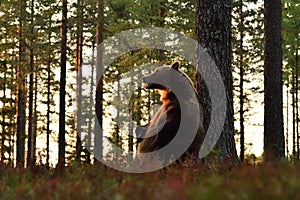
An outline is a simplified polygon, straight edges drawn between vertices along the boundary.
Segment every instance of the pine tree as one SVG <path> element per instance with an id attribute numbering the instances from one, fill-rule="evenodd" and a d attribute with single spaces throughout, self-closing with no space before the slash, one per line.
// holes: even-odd
<path id="1" fill-rule="evenodd" d="M 27 163 L 27 167 L 31 167 L 35 165 L 35 151 L 34 147 L 36 146 L 35 143 L 35 136 L 33 130 L 34 122 L 33 109 L 34 87 L 33 89 L 34 83 L 34 65 L 35 65 L 34 61 L 34 57 L 35 41 L 34 30 L 35 26 L 34 17 L 35 13 L 34 8 L 34 0 L 31 0 L 30 7 L 30 36 L 31 34 L 30 41 L 30 51 L 29 60 L 30 58 L 29 65 L 29 74 L 30 72 L 29 79 L 29 87 L 28 92 L 29 90 L 28 99 L 28 136 Z"/>
<path id="2" fill-rule="evenodd" d="M 66 92 L 66 73 L 67 51 L 67 0 L 62 0 L 62 10 L 61 37 L 62 37 L 61 44 L 61 67 L 60 88 L 60 100 L 59 127 L 59 138 L 58 142 L 59 142 L 58 163 L 58 168 L 61 168 L 65 166 L 65 144 L 66 146 L 65 136 L 66 128 L 65 130 L 66 120 L 65 115 L 66 109 L 65 111 L 66 104 L 65 100 Z"/>
<path id="3" fill-rule="evenodd" d="M 102 76 L 104 69 L 103 70 L 102 55 L 103 53 L 101 48 L 99 48 L 99 45 L 103 42 L 103 38 L 104 26 L 103 27 L 104 19 L 104 1 L 102 0 L 98 0 L 97 3 L 97 12 L 98 16 L 97 21 L 97 34 L 96 38 L 97 48 L 97 52 L 96 73 L 96 77 L 97 83 L 96 90 L 96 94 L 95 103 L 96 101 L 95 109 L 97 120 L 96 118 L 95 129 L 95 137 L 94 139 L 95 143 L 94 148 L 95 158 L 94 162 L 98 164 L 98 159 L 102 159 L 103 155 L 103 149 L 102 138 L 103 136 L 100 130 L 103 124 L 103 103 L 102 105 L 103 97 L 103 80 Z"/>
<path id="4" fill-rule="evenodd" d="M 196 26 L 197 40 L 202 47 L 207 49 L 210 56 L 211 56 L 219 70 L 223 79 L 225 87 L 227 99 L 227 110 L 225 122 L 223 130 L 217 143 L 216 148 L 221 159 L 228 160 L 233 163 L 237 163 L 237 156 L 234 138 L 233 99 L 232 89 L 233 91 L 231 68 L 231 31 L 230 27 L 231 21 L 231 12 L 230 14 L 231 2 L 228 0 L 219 0 L 217 1 L 197 1 L 197 22 Z M 210 112 L 209 108 L 210 106 L 210 102 L 208 92 L 202 89 L 198 93 L 202 95 L 202 102 L 204 109 L 204 128 L 206 132 L 209 124 Z M 203 88 L 204 81 L 197 82 Z M 198 76 L 198 81 L 201 80 Z"/>
<path id="5" fill-rule="evenodd" d="M 282 18 L 281 11 L 281 0 L 270 1 L 272 0 L 264 0 L 264 14 L 265 36 L 264 70 L 264 101 L 265 105 L 264 126 L 264 162 L 275 162 L 285 157 L 284 133 L 283 130 L 283 107 L 282 80 L 282 53 L 281 18 Z"/>
<path id="6" fill-rule="evenodd" d="M 19 0 L 19 39 L 18 66 L 17 75 L 18 81 L 17 108 L 17 139 L 16 143 L 17 151 L 16 156 L 17 166 L 20 167 L 24 167 L 25 161 L 25 140 L 26 134 L 25 130 L 26 120 L 26 88 L 25 61 L 25 44 L 24 31 L 26 7 L 26 1 L 24 0 Z"/>
<path id="7" fill-rule="evenodd" d="M 77 21 L 77 32 L 76 53 L 76 58 L 77 56 L 76 63 L 77 83 L 77 89 L 76 87 L 77 97 L 77 126 L 76 147 L 76 160 L 79 161 L 81 160 L 82 145 L 81 142 L 82 122 L 78 120 L 82 119 L 81 113 L 82 115 L 82 64 L 83 60 L 82 56 L 83 52 L 82 47 L 83 49 L 83 7 L 82 2 L 83 1 L 79 0 L 77 2 L 77 14 L 78 12 Z"/>

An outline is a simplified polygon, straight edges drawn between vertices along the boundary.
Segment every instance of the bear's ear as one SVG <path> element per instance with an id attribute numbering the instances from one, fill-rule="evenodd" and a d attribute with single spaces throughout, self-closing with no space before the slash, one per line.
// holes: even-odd
<path id="1" fill-rule="evenodd" d="M 179 67 L 180 63 L 179 65 L 179 62 L 175 62 L 172 64 L 172 68 L 178 71 Z"/>

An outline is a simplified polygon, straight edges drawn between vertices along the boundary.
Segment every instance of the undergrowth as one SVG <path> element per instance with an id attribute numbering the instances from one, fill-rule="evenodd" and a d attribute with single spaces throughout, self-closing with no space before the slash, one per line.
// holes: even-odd
<path id="1" fill-rule="evenodd" d="M 30 169 L 19 169 L 4 166 L 0 167 L 0 199 L 41 199 L 45 200 L 49 199 L 105 199 L 120 200 L 124 199 L 133 200 L 162 199 L 178 199 L 182 200 L 187 199 L 225 199 L 295 199 L 300 198 L 300 166 L 288 163 L 284 163 L 276 166 L 242 164 L 232 167 L 205 165 L 194 167 L 173 166 L 160 171 L 143 174 L 131 174 L 119 172 L 102 166 L 82 165 L 74 165 L 67 167 L 62 171 L 41 167 L 37 167 Z"/>

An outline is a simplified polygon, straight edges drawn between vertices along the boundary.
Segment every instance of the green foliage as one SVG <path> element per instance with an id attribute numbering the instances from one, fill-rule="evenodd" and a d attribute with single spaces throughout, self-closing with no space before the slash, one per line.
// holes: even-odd
<path id="1" fill-rule="evenodd" d="M 291 102 L 292 110 L 292 118 L 291 120 L 293 128 L 292 133 L 292 141 L 290 142 L 292 149 L 290 158 L 294 161 L 299 160 L 299 137 L 298 128 L 294 129 L 298 126 L 298 121 L 299 116 L 297 116 L 298 112 L 298 108 L 299 76 L 299 70 L 300 38 L 300 25 L 299 21 L 300 15 L 300 5 L 298 1 L 292 0 L 283 0 L 282 24 L 283 46 L 283 80 L 287 88 L 287 98 L 289 98 L 289 92 L 292 97 L 292 104 Z M 289 102 L 287 102 L 287 107 L 290 107 Z M 287 138 L 289 136 L 287 133 Z"/>
<path id="2" fill-rule="evenodd" d="M 285 0 L 283 4 L 284 7 L 283 12 L 282 28 L 283 40 L 284 40 L 283 45 L 284 56 L 283 58 L 285 62 L 284 67 L 284 75 L 283 75 L 285 83 L 291 83 L 293 78 L 292 76 L 293 72 L 292 71 L 296 72 L 295 71 L 296 65 L 296 60 L 295 54 L 296 56 L 296 51 L 299 51 L 300 41 L 300 24 L 298 19 L 300 18 L 300 4 L 293 0 Z"/>

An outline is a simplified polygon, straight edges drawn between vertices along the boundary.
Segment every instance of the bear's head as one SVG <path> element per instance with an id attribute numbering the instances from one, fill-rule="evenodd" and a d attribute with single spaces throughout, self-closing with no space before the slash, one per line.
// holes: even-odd
<path id="1" fill-rule="evenodd" d="M 158 68 L 151 74 L 143 77 L 143 81 L 146 89 L 156 89 L 157 91 L 160 95 L 160 101 L 165 102 L 170 99 L 175 98 L 175 96 L 170 89 L 166 86 L 168 82 L 172 80 L 172 76 L 171 75 L 170 70 L 174 70 L 179 71 L 179 62 L 175 62 L 171 67 L 162 67 Z M 160 83 L 166 83 L 164 84 L 158 84 Z"/>
<path id="2" fill-rule="evenodd" d="M 164 103 L 168 100 L 176 99 L 175 95 L 174 94 L 170 88 L 167 86 L 171 84 L 170 83 L 175 81 L 174 78 L 174 73 L 171 73 L 171 69 L 172 70 L 179 73 L 184 80 L 188 79 L 188 80 L 192 85 L 191 81 L 186 74 L 179 70 L 179 62 L 176 62 L 171 65 L 171 67 L 160 67 L 155 70 L 152 74 L 145 76 L 142 79 L 145 85 L 146 90 L 147 89 L 156 89 L 160 95 L 161 96 L 160 100 Z M 177 82 L 180 82 L 180 80 L 176 79 Z"/>
<path id="3" fill-rule="evenodd" d="M 157 69 L 152 74 L 145 76 L 142 78 L 144 83 L 145 83 L 146 87 L 146 89 L 166 89 L 166 87 L 162 85 L 157 83 L 158 82 L 167 81 L 168 78 L 172 78 L 168 76 L 170 75 L 169 71 L 171 70 L 170 67 L 161 67 Z M 179 67 L 179 63 L 177 62 L 175 62 L 171 67 L 172 69 L 178 71 Z"/>

